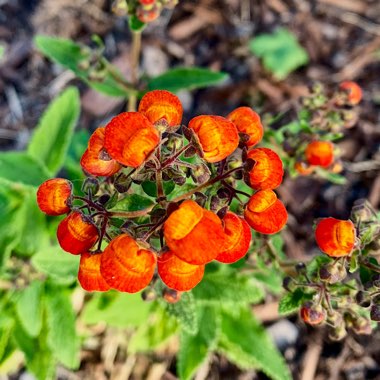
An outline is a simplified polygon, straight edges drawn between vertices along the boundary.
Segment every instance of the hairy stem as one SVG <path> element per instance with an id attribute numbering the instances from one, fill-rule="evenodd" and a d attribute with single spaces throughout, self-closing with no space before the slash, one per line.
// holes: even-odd
<path id="1" fill-rule="evenodd" d="M 135 89 L 138 83 L 138 75 L 139 61 L 141 49 L 141 32 L 136 31 L 132 31 L 132 40 L 131 63 L 131 83 Z M 137 94 L 135 90 L 135 92 L 131 93 L 128 99 L 128 112 L 132 112 L 136 111 L 137 98 Z"/>

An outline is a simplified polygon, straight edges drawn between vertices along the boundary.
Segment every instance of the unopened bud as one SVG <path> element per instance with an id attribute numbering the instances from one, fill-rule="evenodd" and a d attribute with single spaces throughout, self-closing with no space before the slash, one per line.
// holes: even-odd
<path id="1" fill-rule="evenodd" d="M 94 195 L 98 192 L 99 188 L 99 182 L 96 178 L 90 177 L 89 177 L 83 182 L 82 189 L 83 193 L 87 194 L 91 194 Z"/>
<path id="2" fill-rule="evenodd" d="M 340 262 L 334 262 L 336 263 L 331 263 L 323 265 L 320 269 L 319 272 L 320 279 L 330 284 L 334 284 L 343 280 L 347 275 L 347 271 L 344 265 Z"/>
<path id="3" fill-rule="evenodd" d="M 191 177 L 193 178 L 194 182 L 198 184 L 202 184 L 208 181 L 211 175 L 211 173 L 209 169 L 206 164 L 201 163 L 201 164 L 196 165 L 196 167 L 192 169 L 191 170 Z"/>
<path id="4" fill-rule="evenodd" d="M 175 150 L 177 151 L 183 147 L 183 138 L 181 135 L 174 133 L 169 135 L 168 141 L 166 147 L 167 145 L 167 148 L 173 151 Z"/>
<path id="5" fill-rule="evenodd" d="M 115 189 L 120 193 L 124 193 L 128 191 L 130 188 L 132 184 L 132 179 L 126 175 L 124 174 L 120 174 L 115 180 L 114 185 Z"/>
<path id="6" fill-rule="evenodd" d="M 358 291 L 355 297 L 357 303 L 362 307 L 366 308 L 370 306 L 371 304 L 371 299 L 367 292 L 359 291 Z"/>
<path id="7" fill-rule="evenodd" d="M 344 323 L 341 323 L 343 324 L 337 326 L 332 329 L 329 330 L 329 338 L 334 341 L 339 341 L 346 337 L 347 333 Z"/>
<path id="8" fill-rule="evenodd" d="M 181 298 L 181 292 L 169 288 L 165 288 L 163 292 L 163 298 L 169 303 L 177 303 Z"/>
<path id="9" fill-rule="evenodd" d="M 373 208 L 372 206 L 367 200 L 363 199 L 358 199 L 360 200 L 355 201 L 352 210 L 351 215 L 351 219 L 355 221 L 356 222 L 368 222 L 373 221 L 376 217 L 376 213 Z"/>
<path id="10" fill-rule="evenodd" d="M 318 305 L 314 305 L 310 302 L 308 302 L 304 304 L 305 305 L 301 308 L 300 313 L 301 317 L 305 323 L 307 323 L 311 325 L 316 325 L 320 324 L 325 320 L 326 314 L 322 306 Z"/>
<path id="11" fill-rule="evenodd" d="M 145 288 L 141 294 L 141 296 L 143 300 L 148 302 L 156 300 L 157 296 L 156 292 L 151 288 L 147 288 L 146 290 Z"/>
<path id="12" fill-rule="evenodd" d="M 334 310 L 328 312 L 327 319 L 328 323 L 335 327 L 337 327 L 343 325 L 344 325 L 343 316 L 338 312 Z"/>

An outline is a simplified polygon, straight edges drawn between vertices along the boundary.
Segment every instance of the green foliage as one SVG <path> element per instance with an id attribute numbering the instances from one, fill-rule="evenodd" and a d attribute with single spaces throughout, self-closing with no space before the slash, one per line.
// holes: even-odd
<path id="1" fill-rule="evenodd" d="M 281 27 L 271 34 L 262 34 L 252 39 L 249 45 L 251 51 L 257 56 L 263 60 L 264 67 L 273 73 L 277 79 L 284 79 L 292 72 L 301 66 L 307 64 L 309 59 L 306 51 L 298 42 L 295 36 L 289 31 Z"/>
<path id="2" fill-rule="evenodd" d="M 150 181 L 144 181 L 141 185 L 144 192 L 148 195 L 152 197 L 157 197 L 157 187 L 156 182 Z M 175 188 L 175 183 L 172 181 L 164 181 L 163 183 L 163 187 L 165 195 L 167 195 L 171 193 Z"/>
<path id="3" fill-rule="evenodd" d="M 131 31 L 136 32 L 141 32 L 145 29 L 146 25 L 146 24 L 138 19 L 135 15 L 131 15 L 128 19 L 128 24 Z"/>
<path id="4" fill-rule="evenodd" d="M 124 198 L 117 202 L 115 206 L 111 209 L 112 212 L 121 211 L 127 211 L 129 212 L 134 211 L 138 211 L 143 210 L 153 205 L 154 203 L 152 199 L 143 196 L 138 194 L 131 194 L 124 197 Z"/>
<path id="5" fill-rule="evenodd" d="M 138 326 L 146 321 L 149 315 L 150 305 L 143 301 L 140 294 L 129 294 L 114 292 L 109 292 L 107 293 L 94 295 L 92 299 L 86 304 L 81 316 L 84 323 L 89 324 L 95 324 L 100 322 L 104 322 L 111 326 L 122 328 L 133 326 Z"/>
<path id="6" fill-rule="evenodd" d="M 81 79 L 95 90 L 110 96 L 121 97 L 127 97 L 133 91 L 127 87 L 127 84 L 123 85 L 124 79 L 115 66 L 112 65 L 103 58 L 99 51 L 92 51 L 87 47 L 77 44 L 71 40 L 55 37 L 44 36 L 40 35 L 35 38 L 35 43 L 38 49 L 45 55 L 52 60 L 73 71 L 77 77 Z M 97 62 L 94 65 L 93 61 Z"/>
<path id="7" fill-rule="evenodd" d="M 315 170 L 319 177 L 323 178 L 331 182 L 332 183 L 339 185 L 343 185 L 347 183 L 347 179 L 342 175 L 337 173 L 333 173 L 323 169 L 324 168 L 318 167 L 316 167 Z"/>
<path id="8" fill-rule="evenodd" d="M 218 338 L 220 329 L 220 317 L 218 312 L 215 308 L 208 306 L 202 306 L 197 309 L 197 316 L 199 329 L 196 335 L 190 334 L 184 330 L 181 331 L 180 338 L 180 349 L 178 355 L 177 371 L 180 379 L 183 380 L 190 380 L 198 368 L 207 358 L 210 352 L 216 348 Z"/>
<path id="9" fill-rule="evenodd" d="M 284 360 L 273 344 L 262 325 L 255 320 L 251 312 L 247 309 L 242 309 L 239 315 L 232 315 L 226 311 L 222 313 L 221 332 L 218 348 L 229 359 L 241 368 L 256 368 L 262 371 L 269 377 L 274 380 L 290 380 L 291 376 Z"/>
<path id="10" fill-rule="evenodd" d="M 77 89 L 73 87 L 69 87 L 58 97 L 50 104 L 40 120 L 36 130 L 29 143 L 28 149 L 28 153 L 37 160 L 45 164 L 51 175 L 55 175 L 62 166 L 66 156 L 73 133 L 75 127 L 79 116 L 80 108 L 80 104 L 79 93 Z"/>
<path id="11" fill-rule="evenodd" d="M 148 80 L 148 90 L 163 89 L 174 92 L 184 89 L 188 90 L 193 89 L 202 88 L 217 84 L 225 81 L 228 77 L 227 73 L 215 72 L 207 69 L 196 67 L 183 67 L 169 70 L 163 74 Z"/>
<path id="12" fill-rule="evenodd" d="M 288 293 L 280 300 L 279 307 L 279 313 L 282 315 L 288 315 L 297 312 L 304 302 L 311 299 L 311 295 L 307 293 L 305 293 L 302 289 L 298 288 L 293 292 L 292 293 Z"/>

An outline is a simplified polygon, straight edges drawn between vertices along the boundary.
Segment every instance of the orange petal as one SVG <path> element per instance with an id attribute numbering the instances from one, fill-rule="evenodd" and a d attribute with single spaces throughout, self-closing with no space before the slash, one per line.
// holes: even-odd
<path id="1" fill-rule="evenodd" d="M 248 202 L 245 210 L 244 217 L 245 219 L 252 228 L 258 232 L 265 234 L 273 234 L 279 232 L 285 225 L 288 217 L 286 209 L 281 201 L 277 199 L 276 195 L 273 191 L 268 189 L 259 191 L 252 196 Z"/>
<path id="2" fill-rule="evenodd" d="M 57 235 L 58 241 L 62 249 L 72 254 L 80 254 L 91 249 L 98 239 L 98 230 L 94 224 L 84 215 L 78 211 L 74 211 L 61 221 L 57 230 Z"/>
<path id="3" fill-rule="evenodd" d="M 195 287 L 201 280 L 203 278 L 205 266 L 203 265 L 192 265 L 178 258 L 174 253 L 169 251 L 163 254 L 158 260 L 157 265 L 159 274 L 163 282 L 170 288 L 179 291 L 187 291 Z"/>
<path id="4" fill-rule="evenodd" d="M 218 116 L 201 115 L 194 118 L 189 122 L 189 128 L 194 130 L 198 138 L 203 151 L 205 160 L 212 163 L 221 161 L 235 151 L 238 146 L 239 140 L 238 132 L 235 124 L 225 118 Z"/>
<path id="5" fill-rule="evenodd" d="M 71 182 L 65 179 L 60 178 L 56 178 L 45 181 L 38 189 L 37 194 L 37 202 L 40 209 L 45 213 L 52 216 L 56 216 L 64 214 L 69 212 L 70 208 L 67 203 L 72 193 L 72 186 Z"/>
<path id="6" fill-rule="evenodd" d="M 362 90 L 360 86 L 355 82 L 351 81 L 345 81 L 340 84 L 340 89 L 347 91 L 348 95 L 348 100 L 351 105 L 355 105 L 359 103 L 361 101 L 362 97 Z"/>
<path id="7" fill-rule="evenodd" d="M 349 220 L 341 220 L 329 217 L 321 220 L 317 225 L 315 235 L 317 243 L 320 249 L 328 255 L 333 257 L 337 257 L 349 255 L 353 250 L 355 242 L 355 228 L 353 223 Z"/>
<path id="8" fill-rule="evenodd" d="M 80 284 L 84 290 L 89 291 L 106 291 L 110 289 L 110 286 L 106 282 L 102 276 L 100 270 L 101 254 L 92 254 L 88 252 L 81 253 L 78 275 L 78 279 Z"/>
<path id="9" fill-rule="evenodd" d="M 183 112 L 182 106 L 179 98 L 175 95 L 167 91 L 163 90 L 155 90 L 145 94 L 140 102 L 138 111 L 148 118 L 150 122 L 154 124 L 162 120 L 166 120 L 169 126 L 177 126 L 181 124 Z"/>
<path id="10" fill-rule="evenodd" d="M 115 160 L 110 158 L 105 150 L 104 146 L 105 128 L 103 127 L 94 131 L 89 140 L 88 148 L 83 155 L 80 162 L 81 165 L 84 170 L 89 173 L 96 176 L 110 176 L 116 173 L 121 169 L 121 165 Z"/>
<path id="11" fill-rule="evenodd" d="M 172 213 L 164 224 L 164 235 L 167 245 L 174 254 L 182 260 L 190 264 L 199 265 L 205 264 L 213 260 L 223 248 L 225 238 L 221 220 L 213 213 L 200 207 L 196 202 L 189 200 L 182 203 L 178 209 Z M 175 226 L 177 222 L 179 229 L 177 233 Z M 202 217 L 198 218 L 201 211 Z"/>
<path id="12" fill-rule="evenodd" d="M 279 156 L 272 150 L 268 148 L 256 148 L 248 151 L 247 157 L 255 161 L 255 166 L 248 172 L 248 184 L 253 188 L 258 190 L 269 189 L 275 189 L 281 184 L 284 171 L 282 162 Z"/>
<path id="13" fill-rule="evenodd" d="M 107 125 L 105 131 L 105 147 L 107 152 L 113 159 L 126 166 L 137 167 L 142 164 L 159 143 L 159 134 L 150 121 L 143 115 L 137 112 L 125 112 L 113 118 Z"/>
<path id="14" fill-rule="evenodd" d="M 295 170 L 301 175 L 306 176 L 312 174 L 314 170 L 314 166 L 309 165 L 306 163 L 302 161 L 297 161 L 294 166 Z"/>
<path id="15" fill-rule="evenodd" d="M 263 127 L 261 123 L 260 116 L 254 111 L 248 107 L 239 107 L 230 113 L 227 117 L 227 119 L 233 122 L 237 128 L 239 132 L 249 135 L 249 140 L 244 144 L 248 147 L 252 147 L 257 144 L 262 140 L 263 134 Z"/>
<path id="16" fill-rule="evenodd" d="M 235 214 L 231 212 L 227 212 L 226 216 L 223 219 L 224 225 L 224 229 L 226 236 L 226 243 L 223 252 L 219 253 L 215 260 L 225 263 L 232 263 L 237 261 L 244 257 L 248 251 L 252 237 L 250 228 L 247 222 L 243 219 L 239 217 Z"/>
<path id="17" fill-rule="evenodd" d="M 152 280 L 156 264 L 156 255 L 151 251 L 140 247 L 135 240 L 126 234 L 123 234 L 112 240 L 101 255 L 101 259 L 100 270 L 102 275 L 106 281 L 112 288 L 123 292 L 134 293 L 144 289 Z"/>
<path id="18" fill-rule="evenodd" d="M 307 162 L 311 165 L 315 165 L 325 167 L 327 167 L 331 165 L 334 159 L 334 146 L 331 142 L 327 141 L 314 141 L 309 143 L 306 149 L 305 154 Z"/>

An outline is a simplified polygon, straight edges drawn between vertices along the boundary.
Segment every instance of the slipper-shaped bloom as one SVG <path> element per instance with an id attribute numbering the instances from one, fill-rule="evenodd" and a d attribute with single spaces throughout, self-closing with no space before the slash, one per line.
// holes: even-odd
<path id="1" fill-rule="evenodd" d="M 305 153 L 306 159 L 309 164 L 324 167 L 328 167 L 333 163 L 334 157 L 334 146 L 331 142 L 327 141 L 313 141 L 307 145 Z"/>
<path id="2" fill-rule="evenodd" d="M 37 202 L 40 210 L 48 215 L 55 216 L 61 215 L 69 212 L 70 208 L 68 204 L 69 199 L 72 194 L 72 183 L 66 179 L 58 178 L 54 178 L 46 181 L 39 186 L 37 193 Z"/>
<path id="3" fill-rule="evenodd" d="M 231 121 L 219 116 L 207 115 L 201 115 L 190 120 L 188 127 L 194 131 L 198 139 L 204 155 L 204 159 L 208 162 L 213 163 L 221 161 L 235 151 L 239 143 L 239 138 L 237 129 L 234 123 Z"/>
<path id="4" fill-rule="evenodd" d="M 104 145 L 106 150 L 110 157 L 123 165 L 136 168 L 142 164 L 157 146 L 159 142 L 159 133 L 150 121 L 143 115 L 137 112 L 126 112 L 120 114 L 112 119 L 105 127 L 105 136 Z"/>
<path id="5" fill-rule="evenodd" d="M 288 216 L 286 209 L 282 202 L 278 199 L 276 194 L 272 190 L 268 189 L 259 191 L 252 195 L 247 204 L 245 209 L 244 218 L 252 228 L 258 232 L 265 234 L 273 234 L 279 232 L 287 222 Z"/>
<path id="6" fill-rule="evenodd" d="M 57 230 L 57 235 L 58 241 L 62 249 L 74 255 L 80 254 L 86 252 L 92 248 L 98 239 L 98 229 L 87 216 L 78 211 L 74 211 L 61 221 Z"/>
<path id="7" fill-rule="evenodd" d="M 137 292 L 145 288 L 151 281 L 153 277 L 156 264 L 156 255 L 150 250 L 140 245 L 133 238 L 126 234 L 122 234 L 112 240 L 101 255 L 100 271 L 103 277 L 111 288 L 124 292 L 133 293 Z"/>
<path id="8" fill-rule="evenodd" d="M 249 107 L 239 107 L 230 113 L 227 117 L 227 119 L 233 122 L 237 128 L 239 132 L 246 134 L 250 137 L 244 144 L 248 147 L 252 147 L 259 143 L 262 140 L 264 131 L 261 123 L 260 116 L 254 111 Z"/>
<path id="9" fill-rule="evenodd" d="M 105 127 L 100 128 L 96 129 L 89 139 L 88 146 L 81 159 L 80 163 L 83 169 L 87 172 L 95 176 L 110 176 L 114 174 L 120 170 L 122 166 L 115 160 L 110 157 L 109 156 L 104 147 Z"/>
<path id="10" fill-rule="evenodd" d="M 180 125 L 182 119 L 183 111 L 181 103 L 177 96 L 167 91 L 163 90 L 156 90 L 148 92 L 144 95 L 140 102 L 139 106 L 138 111 L 148 118 L 149 121 L 154 124 L 159 122 L 163 120 L 171 127 Z"/>
<path id="11" fill-rule="evenodd" d="M 110 289 L 110 286 L 106 282 L 100 272 L 101 254 L 93 254 L 89 252 L 85 252 L 81 254 L 78 275 L 78 280 L 83 289 L 90 292 L 95 291 L 106 291 Z"/>
<path id="12" fill-rule="evenodd" d="M 225 242 L 225 236 L 221 220 L 214 213 L 203 208 L 195 202 L 191 200 L 186 200 L 180 205 L 178 209 L 171 213 L 169 217 L 164 224 L 164 235 L 166 243 L 172 252 L 182 260 L 190 264 L 199 265 L 205 264 L 215 259 L 219 253 L 223 250 Z"/>
<path id="13" fill-rule="evenodd" d="M 320 249 L 328 255 L 332 257 L 338 257 L 350 255 L 354 247 L 356 234 L 354 224 L 349 220 L 341 220 L 330 217 L 320 220 L 316 227 L 315 234 L 316 241 Z"/>
<path id="14" fill-rule="evenodd" d="M 158 258 L 157 264 L 158 272 L 163 282 L 170 288 L 179 291 L 188 291 L 195 287 L 201 280 L 203 278 L 205 266 L 203 265 L 196 265 L 190 264 L 180 259 L 172 252 L 168 251 Z"/>
<path id="15" fill-rule="evenodd" d="M 223 263 L 233 263 L 239 260 L 245 256 L 248 251 L 250 244 L 252 236 L 250 227 L 246 221 L 235 214 L 231 212 L 227 212 L 227 213 L 223 219 L 224 226 L 224 230 L 226 235 L 226 241 L 224 250 L 216 256 L 216 260 Z"/>
<path id="16" fill-rule="evenodd" d="M 247 158 L 251 159 L 255 161 L 253 168 L 246 173 L 246 181 L 248 185 L 257 190 L 271 189 L 275 189 L 281 184 L 284 172 L 282 162 L 279 156 L 272 150 L 268 148 L 255 148 L 248 151 Z"/>

